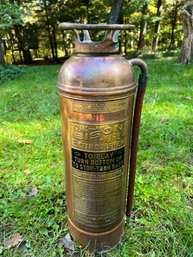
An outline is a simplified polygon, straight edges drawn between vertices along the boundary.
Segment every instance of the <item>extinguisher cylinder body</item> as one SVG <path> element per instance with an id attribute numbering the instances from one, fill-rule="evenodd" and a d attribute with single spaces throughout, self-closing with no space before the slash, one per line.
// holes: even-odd
<path id="1" fill-rule="evenodd" d="M 73 238 L 83 246 L 100 251 L 104 251 L 112 249 L 120 242 L 123 232 L 125 212 L 128 177 L 128 164 L 130 148 L 134 99 L 134 95 L 136 88 L 136 84 L 132 64 L 122 57 L 117 51 L 117 43 L 108 39 L 104 43 L 96 44 L 86 41 L 82 43 L 77 40 L 76 45 L 78 53 L 70 57 L 63 65 L 59 73 L 58 86 L 58 91 L 60 96 L 61 114 L 62 115 L 63 145 L 65 164 L 65 173 L 68 219 L 68 223 L 70 232 Z M 112 45 L 114 45 L 114 51 Z"/>

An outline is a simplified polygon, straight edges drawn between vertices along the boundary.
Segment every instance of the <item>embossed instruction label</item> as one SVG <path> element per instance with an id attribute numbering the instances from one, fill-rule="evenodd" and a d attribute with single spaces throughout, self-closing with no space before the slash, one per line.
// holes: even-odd
<path id="1" fill-rule="evenodd" d="M 124 179 L 125 169 L 125 147 L 127 124 L 127 119 L 109 122 L 77 122 L 70 119 L 71 149 L 72 175 L 72 189 L 73 199 L 74 219 L 78 222 L 93 228 L 104 227 L 117 222 L 120 222 L 124 208 L 124 187 L 125 183 Z"/>
<path id="2" fill-rule="evenodd" d="M 73 168 L 73 190 L 74 212 L 74 216 L 77 222 L 81 223 L 94 228 L 101 226 L 100 227 L 109 225 L 120 220 L 121 213 L 123 208 L 123 201 L 124 199 L 123 194 L 124 190 L 123 187 L 124 183 L 123 176 L 123 167 L 119 169 L 112 172 L 91 172 L 80 172 Z"/>
<path id="3" fill-rule="evenodd" d="M 98 172 L 112 171 L 119 168 L 123 166 L 124 162 L 124 147 L 122 148 L 117 150 L 106 152 L 88 152 L 82 151 L 75 149 L 72 148 L 72 167 L 76 168 L 76 169 L 81 171 Z"/>

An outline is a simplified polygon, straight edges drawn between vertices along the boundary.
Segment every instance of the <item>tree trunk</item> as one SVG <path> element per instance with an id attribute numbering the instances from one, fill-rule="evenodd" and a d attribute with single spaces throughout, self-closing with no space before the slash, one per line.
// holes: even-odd
<path id="1" fill-rule="evenodd" d="M 191 35 L 191 61 L 193 61 L 193 32 Z"/>
<path id="2" fill-rule="evenodd" d="M 145 44 L 145 37 L 147 26 L 147 24 L 146 17 L 145 17 L 148 12 L 148 4 L 145 4 L 142 9 L 141 11 L 142 15 L 140 25 L 140 32 L 138 44 L 138 50 L 142 50 Z"/>
<path id="3" fill-rule="evenodd" d="M 113 6 L 110 13 L 108 23 L 110 24 L 114 24 L 118 23 L 119 18 L 120 14 L 121 8 L 124 2 L 124 0 L 117 0 Z"/>
<path id="4" fill-rule="evenodd" d="M 19 50 L 20 62 L 21 63 L 23 63 L 23 60 L 21 50 Z"/>
<path id="5" fill-rule="evenodd" d="M 55 54 L 55 58 L 57 61 L 58 57 L 57 47 L 56 34 L 55 25 L 56 24 L 52 23 L 52 28 L 53 42 Z"/>
<path id="6" fill-rule="evenodd" d="M 65 35 L 63 30 L 62 29 L 62 33 L 63 43 L 64 51 L 66 58 L 68 55 L 68 53 L 65 40 Z"/>
<path id="7" fill-rule="evenodd" d="M 32 56 L 30 50 L 29 51 L 28 46 L 25 41 L 24 36 L 23 30 L 26 29 L 21 26 L 18 26 L 18 25 L 14 27 L 15 31 L 16 38 L 18 39 L 18 45 L 19 51 L 20 49 L 23 53 L 23 59 L 25 64 L 31 64 L 32 62 Z M 22 1 L 21 0 L 17 0 L 18 5 L 20 6 Z M 22 61 L 21 51 L 20 53 L 21 63 Z M 10 3 L 14 3 L 14 1 L 12 0 L 10 0 Z"/>
<path id="8" fill-rule="evenodd" d="M 12 55 L 13 64 L 17 63 L 16 62 L 15 58 L 14 53 L 13 47 L 11 47 Z"/>
<path id="9" fill-rule="evenodd" d="M 50 41 L 50 46 L 52 54 L 52 58 L 54 61 L 55 57 L 54 45 L 51 33 L 50 25 L 50 21 L 47 8 L 46 3 L 45 1 L 44 4 L 44 5 L 46 17 L 46 24 L 48 33 L 49 43 Z"/>
<path id="10" fill-rule="evenodd" d="M 9 32 L 10 42 L 12 54 L 13 64 L 17 61 L 15 61 L 14 50 L 14 36 L 12 32 L 11 31 Z"/>
<path id="11" fill-rule="evenodd" d="M 5 64 L 4 53 L 4 49 L 3 42 L 1 34 L 0 35 L 0 65 L 3 64 Z"/>
<path id="12" fill-rule="evenodd" d="M 169 49 L 171 49 L 175 48 L 175 31 L 177 23 L 178 9 L 178 1 L 176 1 L 173 11 L 173 14 L 171 22 L 172 31 L 171 32 L 171 37 L 170 42 Z"/>
<path id="13" fill-rule="evenodd" d="M 22 50 L 23 52 L 24 63 L 26 64 L 31 64 L 32 62 L 32 58 L 31 53 L 29 49 L 24 49 Z"/>
<path id="14" fill-rule="evenodd" d="M 156 51 L 157 49 L 159 39 L 160 25 L 160 19 L 156 21 L 155 26 L 155 33 L 152 44 L 152 51 Z M 157 5 L 157 17 L 160 18 L 161 16 L 162 8 L 163 0 L 158 0 Z"/>
<path id="15" fill-rule="evenodd" d="M 128 42 L 127 38 L 127 34 L 125 30 L 124 32 L 124 55 L 127 56 L 127 40 Z"/>
<path id="16" fill-rule="evenodd" d="M 22 27 L 20 26 L 15 26 L 15 33 L 16 37 L 18 40 L 18 45 L 19 51 L 20 49 L 23 53 L 23 57 L 24 61 L 25 64 L 29 64 L 32 63 L 32 58 L 30 50 L 28 48 L 25 43 L 24 36 L 22 32 Z"/>
<path id="17" fill-rule="evenodd" d="M 181 50 L 181 55 L 180 62 L 183 63 L 187 64 L 191 62 L 193 59 L 193 14 L 188 12 L 188 10 L 189 9 L 185 8 L 183 10 L 182 8 L 181 16 L 183 27 L 184 33 L 184 37 Z"/>
<path id="18" fill-rule="evenodd" d="M 52 58 L 54 61 L 55 57 L 54 46 L 51 33 L 50 28 L 50 26 L 47 20 L 47 26 L 48 36 L 50 44 L 50 46 L 52 54 Z"/>
<path id="19" fill-rule="evenodd" d="M 86 10 L 87 22 L 89 25 L 90 21 L 90 15 L 89 10 L 90 4 L 90 0 L 87 0 L 86 3 Z"/>

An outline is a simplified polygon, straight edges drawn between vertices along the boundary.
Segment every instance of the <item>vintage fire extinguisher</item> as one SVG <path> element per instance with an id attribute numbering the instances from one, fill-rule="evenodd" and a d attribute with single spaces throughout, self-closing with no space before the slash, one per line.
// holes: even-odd
<path id="1" fill-rule="evenodd" d="M 118 35 L 119 30 L 132 29 L 132 25 L 77 24 L 71 23 L 61 23 L 60 28 L 67 30 L 72 30 L 75 36 L 75 45 L 76 53 L 64 63 L 60 71 L 58 81 L 58 90 L 60 98 L 63 134 L 63 142 L 65 165 L 68 218 L 68 222 L 70 233 L 75 240 L 85 247 L 99 251 L 106 251 L 115 247 L 120 242 L 123 232 L 125 211 L 129 219 L 131 214 L 135 179 L 137 148 L 141 111 L 147 79 L 147 66 L 141 59 L 132 59 L 128 61 L 119 54 Z M 106 30 L 104 41 L 94 42 L 90 39 L 89 30 Z M 141 70 L 136 97 L 135 99 L 136 83 L 133 68 L 136 64 Z M 79 36 L 77 30 L 83 30 L 83 41 Z M 128 177 L 128 163 L 130 159 L 130 169 Z"/>

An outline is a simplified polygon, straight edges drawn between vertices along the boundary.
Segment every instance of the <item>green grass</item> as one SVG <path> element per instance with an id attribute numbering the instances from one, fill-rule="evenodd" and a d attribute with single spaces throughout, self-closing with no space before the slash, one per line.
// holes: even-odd
<path id="1" fill-rule="evenodd" d="M 58 240 L 67 234 L 67 218 L 63 177 L 63 158 L 60 132 L 61 126 L 58 98 L 56 91 L 57 76 L 60 66 L 52 65 L 53 66 L 25 67 L 26 76 L 0 84 L 0 117 L 1 121 L 0 134 L 1 143 L 0 150 L 0 182 L 0 256 L 9 257 L 35 256 L 39 257 L 64 256 L 90 256 L 87 251 L 78 246 L 75 252 L 67 254 L 64 249 L 58 247 Z M 150 76 L 144 104 L 138 156 L 138 163 L 134 206 L 131 224 L 125 226 L 125 234 L 119 247 L 111 252 L 102 256 L 132 257 L 136 256 L 161 257 L 188 257 L 193 256 L 193 234 L 191 202 L 192 198 L 193 150 L 193 65 L 178 65 L 172 60 L 148 60 Z M 16 233 L 22 234 L 23 241 L 20 245 L 7 249 L 3 249 L 4 242 L 7 238 L 11 238 Z M 38 188 L 38 194 L 34 196 L 28 196 L 33 187 Z M 31 144 L 22 144 L 16 140 L 32 140 Z M 24 173 L 26 169 L 30 171 L 28 175 Z"/>

